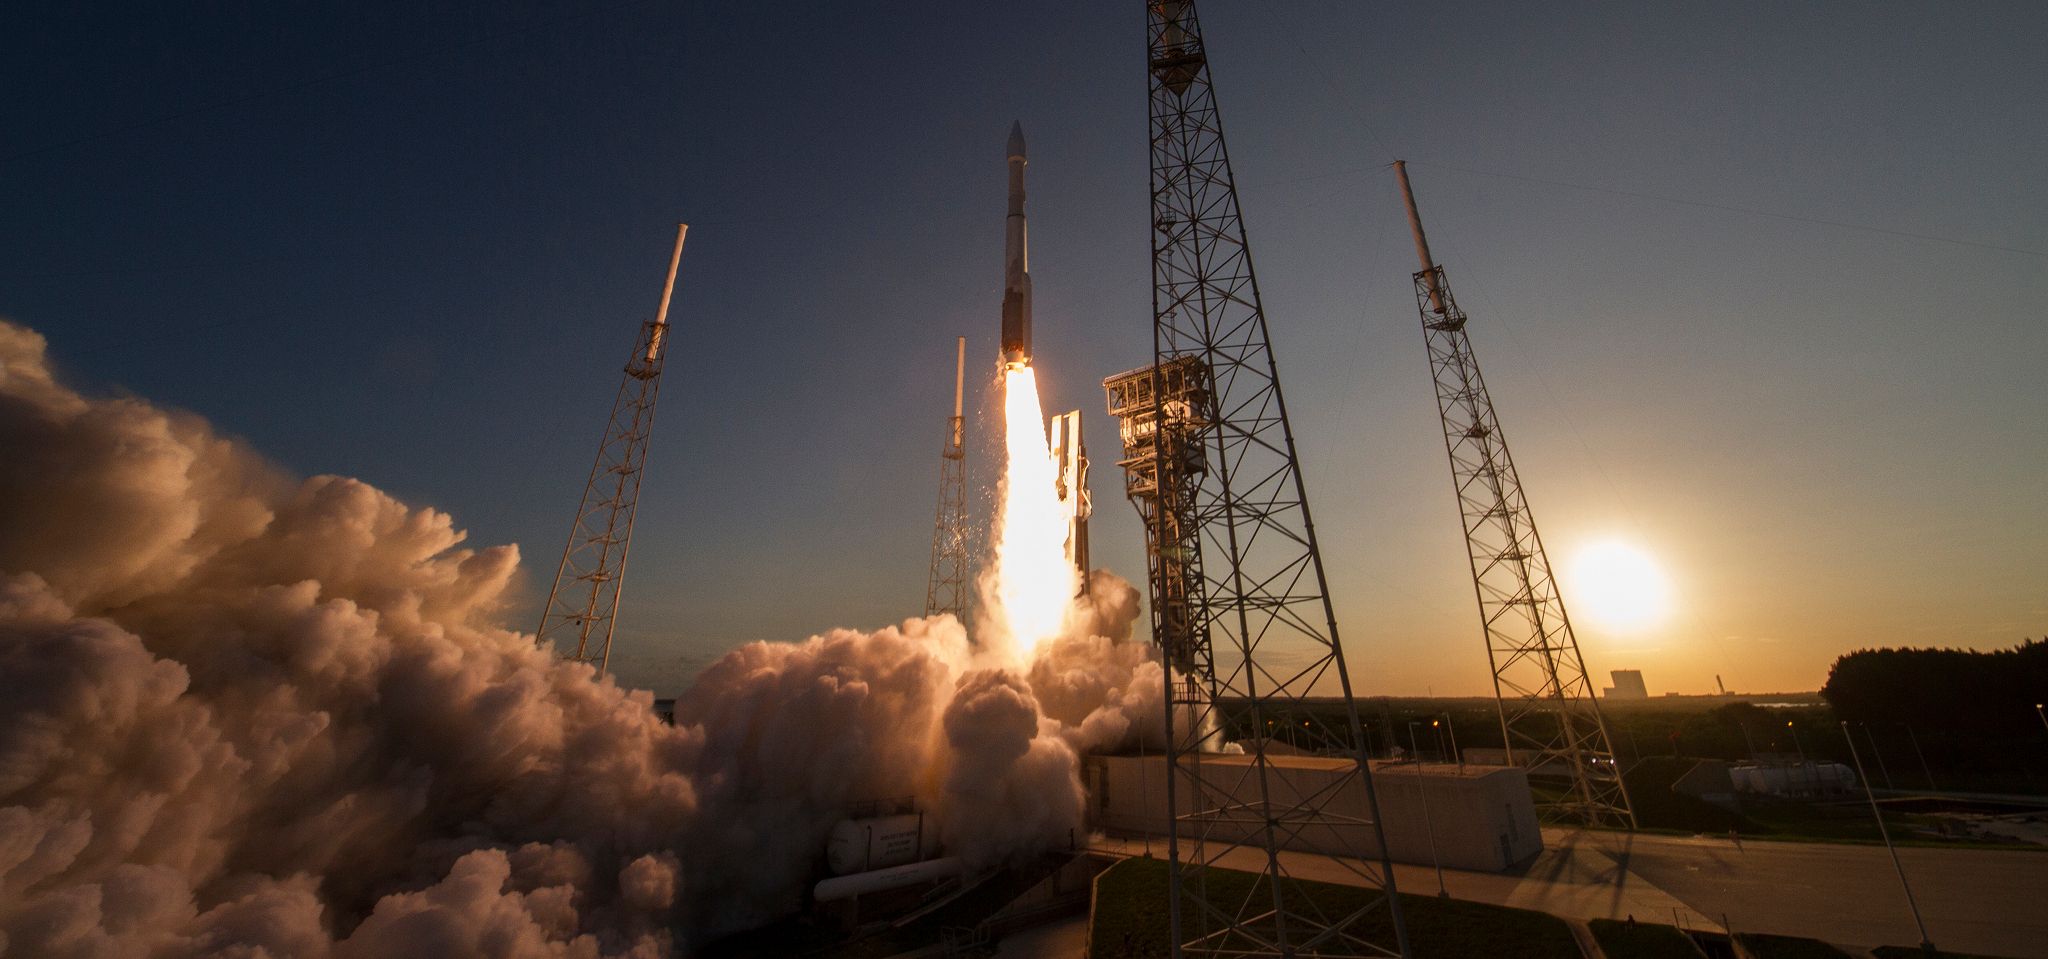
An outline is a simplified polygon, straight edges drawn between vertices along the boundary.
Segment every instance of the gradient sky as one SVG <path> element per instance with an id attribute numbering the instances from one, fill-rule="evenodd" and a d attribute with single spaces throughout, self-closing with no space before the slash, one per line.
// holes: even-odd
<path id="1" fill-rule="evenodd" d="M 247 5 L 232 15 L 133 6 L 0 11 L 0 315 L 40 328 L 74 380 L 194 409 L 301 473 L 344 472 L 453 513 L 477 543 L 519 542 L 540 581 L 550 576 L 636 324 L 653 312 L 675 221 L 689 220 L 667 375 L 614 665 L 625 679 L 671 691 L 694 666 L 742 641 L 885 624 L 920 612 L 954 335 L 992 370 L 1000 298 L 1004 137 L 1018 118 L 1029 136 L 1037 356 L 1048 409 L 1082 408 L 1096 442 L 1097 564 L 1142 577 L 1141 531 L 1117 489 L 1099 379 L 1150 359 L 1143 26 L 1138 3 L 712 5 L 635 2 L 598 7 L 564 3 Z M 2048 631 L 2048 186 L 2044 4 L 1270 4 L 1207 0 L 1201 10 L 1253 249 L 1354 677 L 1360 693 L 1481 693 L 1489 684 L 1409 281 L 1414 262 L 1388 160 L 1407 157 L 1438 259 L 1447 267 L 1554 562 L 1607 538 L 1634 543 L 1664 565 L 1675 607 L 1661 625 L 1629 635 L 1580 624 L 1591 668 L 1641 667 L 1652 691 L 1813 689 L 1841 651 L 1874 644 L 2004 646 Z M 988 391 L 979 391 L 974 482 L 990 481 Z"/>

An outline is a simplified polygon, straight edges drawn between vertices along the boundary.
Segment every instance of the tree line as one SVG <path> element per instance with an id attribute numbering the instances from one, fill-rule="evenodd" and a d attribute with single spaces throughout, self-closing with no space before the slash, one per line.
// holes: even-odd
<path id="1" fill-rule="evenodd" d="M 2024 641 L 2012 648 L 1987 651 L 1934 648 L 1863 649 L 1841 656 L 1834 664 L 1821 692 L 1839 718 L 1862 723 L 1907 723 L 1924 731 L 2003 738 L 2048 735 L 2034 706 L 2048 700 L 2048 639 Z"/>

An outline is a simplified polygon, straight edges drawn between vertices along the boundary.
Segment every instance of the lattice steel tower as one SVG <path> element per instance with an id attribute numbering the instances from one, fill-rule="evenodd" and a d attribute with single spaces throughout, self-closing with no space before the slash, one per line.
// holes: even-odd
<path id="1" fill-rule="evenodd" d="M 668 335 L 667 315 L 687 226 L 680 224 L 656 318 L 643 323 L 623 374 L 617 396 L 537 630 L 536 642 L 553 644 L 563 657 L 596 664 L 600 674 L 605 673 L 624 580 L 632 530 L 642 482 Z"/>
<path id="2" fill-rule="evenodd" d="M 965 338 L 960 336 L 957 340 L 955 392 L 952 416 L 948 420 L 946 439 L 941 451 L 940 484 L 933 536 L 925 615 L 952 614 L 964 624 L 967 598 L 967 566 L 968 562 L 963 405 Z"/>
<path id="3" fill-rule="evenodd" d="M 1339 639 L 1248 249 L 1203 42 L 1192 1 L 1150 0 L 1146 3 L 1150 120 L 1154 311 L 1153 424 L 1169 424 L 1202 449 L 1194 469 L 1174 458 L 1171 441 L 1151 443 L 1162 504 L 1149 533 L 1155 637 L 1177 669 L 1167 670 L 1170 900 L 1174 955 L 1358 956 L 1407 954 L 1407 940 L 1385 848 L 1362 729 Z M 1297 715 L 1309 695 L 1334 696 L 1344 743 L 1337 780 L 1311 787 L 1268 750 L 1267 724 L 1280 714 Z M 1375 893 L 1362 908 L 1333 910 L 1296 877 L 1280 851 L 1303 846 L 1349 851 L 1334 857 Z M 1191 358 L 1187 388 L 1207 407 L 1184 417 L 1167 410 L 1172 372 Z M 1209 867 L 1226 863 L 1263 873 L 1259 884 L 1232 892 L 1211 880 Z M 1188 616 L 1180 625 L 1158 599 L 1183 589 Z M 1185 581 L 1189 547 L 1197 552 L 1198 584 Z M 1174 530 L 1162 521 L 1177 515 L 1190 525 Z"/>
<path id="4" fill-rule="evenodd" d="M 1202 590 L 1200 523 L 1193 511 L 1193 491 L 1206 471 L 1205 428 L 1210 407 L 1208 372 L 1198 356 L 1188 353 L 1164 364 L 1123 372 L 1104 380 L 1109 413 L 1118 420 L 1126 495 L 1140 515 L 1146 537 L 1151 605 L 1156 640 L 1172 669 L 1198 677 L 1213 677 L 1214 667 L 1206 631 L 1196 628 Z"/>
<path id="5" fill-rule="evenodd" d="M 1492 672 L 1508 761 L 1528 768 L 1540 815 L 1549 820 L 1634 828 L 1634 817 L 1590 679 L 1466 331 L 1467 318 L 1454 301 L 1443 270 L 1431 256 L 1403 161 L 1395 165 L 1422 269 L 1413 275 L 1416 294 Z"/>

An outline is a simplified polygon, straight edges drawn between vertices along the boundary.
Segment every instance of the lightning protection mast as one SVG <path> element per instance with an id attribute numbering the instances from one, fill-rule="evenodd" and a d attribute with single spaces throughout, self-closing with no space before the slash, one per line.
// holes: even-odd
<path id="1" fill-rule="evenodd" d="M 678 229 L 657 316 L 643 324 L 624 370 L 618 393 L 535 636 L 538 643 L 551 643 L 563 657 L 596 665 L 600 675 L 606 671 L 623 584 L 669 332 L 667 316 L 687 227 L 684 223 Z"/>
<path id="2" fill-rule="evenodd" d="M 1539 813 L 1548 821 L 1635 828 L 1635 821 L 1594 690 L 1468 336 L 1466 315 L 1457 307 L 1442 268 L 1433 261 L 1402 160 L 1395 166 L 1422 269 L 1412 276 L 1491 667 L 1508 763 L 1527 768 Z"/>
<path id="3" fill-rule="evenodd" d="M 954 404 L 941 454 L 940 484 L 933 536 L 925 613 L 927 617 L 949 613 L 964 624 L 967 598 L 967 532 L 964 428 L 963 408 L 965 336 L 956 340 L 956 371 Z"/>
<path id="4" fill-rule="evenodd" d="M 1138 497 L 1147 519 L 1155 637 L 1172 667 L 1166 672 L 1169 910 L 1173 956 L 1383 956 L 1409 953 L 1357 708 L 1336 625 L 1253 269 L 1194 3 L 1183 0 L 1147 0 L 1147 27 L 1155 352 L 1143 397 L 1150 415 L 1125 419 L 1125 450 L 1151 454 L 1150 489 Z M 1333 755 L 1314 758 L 1326 780 L 1272 748 L 1274 722 L 1294 723 L 1311 714 L 1334 717 Z M 1363 898 L 1336 908 L 1293 871 L 1308 862 L 1347 871 Z M 1226 865 L 1262 874 L 1250 888 L 1222 882 L 1213 867 Z M 1111 378 L 1112 405 L 1127 384 Z"/>

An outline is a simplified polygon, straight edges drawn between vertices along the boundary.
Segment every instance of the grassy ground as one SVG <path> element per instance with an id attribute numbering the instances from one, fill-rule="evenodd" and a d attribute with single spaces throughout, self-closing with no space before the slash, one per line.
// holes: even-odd
<path id="1" fill-rule="evenodd" d="M 1484 956 L 1493 959 L 1576 959 L 1581 955 L 1566 923 L 1547 914 L 1464 901 L 1405 895 L 1400 899 L 1415 956 Z M 1170 919 L 1166 908 L 1169 865 L 1161 859 L 1130 858 L 1099 876 L 1089 955 L 1094 959 L 1136 959 L 1169 955 Z M 1301 893 L 1326 915 L 1345 915 L 1363 906 L 1373 893 L 1357 887 L 1302 881 Z M 1204 877 L 1210 902 L 1240 901 L 1249 895 L 1265 897 L 1263 877 L 1240 871 L 1213 869 Z M 1394 939 L 1387 913 L 1380 909 L 1353 926 L 1367 939 L 1392 946 Z"/>
<path id="2" fill-rule="evenodd" d="M 1757 959 L 1849 959 L 1848 954 L 1828 944 L 1815 939 L 1754 933 L 1739 933 L 1736 938 Z"/>
<path id="3" fill-rule="evenodd" d="M 1702 959 L 1702 954 L 1685 934 L 1673 926 L 1650 923 L 1631 923 L 1616 920 L 1594 919 L 1587 924 L 1608 959 Z"/>

